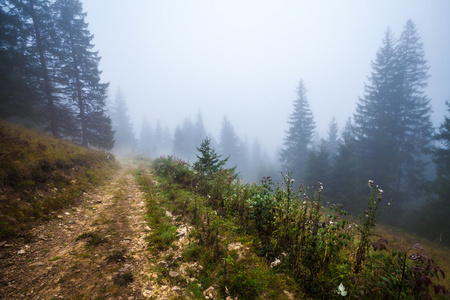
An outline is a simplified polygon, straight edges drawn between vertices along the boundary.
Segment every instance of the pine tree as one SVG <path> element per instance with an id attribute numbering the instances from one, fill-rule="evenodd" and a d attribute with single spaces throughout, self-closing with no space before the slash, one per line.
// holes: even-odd
<path id="1" fill-rule="evenodd" d="M 339 130 L 338 125 L 336 121 L 336 119 L 333 115 L 332 119 L 329 124 L 328 134 L 327 139 L 325 144 L 330 154 L 330 158 L 332 158 L 336 155 L 338 143 L 338 136 Z"/>
<path id="2" fill-rule="evenodd" d="M 130 118 L 128 114 L 128 110 L 125 99 L 121 91 L 118 88 L 114 101 L 114 105 L 111 114 L 114 133 L 115 143 L 113 150 L 116 154 L 120 155 L 124 155 L 136 152 L 137 142 L 133 131 L 133 127 Z"/>
<path id="3" fill-rule="evenodd" d="M 428 72 L 429 68 L 426 61 L 422 43 L 418 34 L 415 24 L 410 20 L 408 20 L 400 37 L 397 48 L 397 54 L 399 63 L 399 79 L 401 83 L 401 87 L 400 94 L 402 114 L 399 120 L 399 126 L 401 130 L 398 135 L 398 145 L 400 160 L 400 165 L 398 170 L 397 189 L 404 188 L 416 187 L 415 192 L 425 183 L 424 171 L 426 166 L 423 155 L 429 153 L 433 132 L 432 123 L 430 118 L 431 110 L 430 102 L 424 91 L 427 86 Z"/>
<path id="4" fill-rule="evenodd" d="M 239 163 L 240 151 L 240 141 L 234 130 L 234 128 L 226 116 L 225 116 L 222 122 L 222 126 L 220 134 L 220 152 L 230 158 L 226 165 L 228 168 L 235 167 Z"/>
<path id="5" fill-rule="evenodd" d="M 203 118 L 201 113 L 200 111 L 197 115 L 197 118 L 194 126 L 195 134 L 195 145 L 199 145 L 207 136 L 205 128 L 203 121 Z"/>
<path id="6" fill-rule="evenodd" d="M 22 52 L 27 58 L 27 73 L 24 75 L 28 77 L 27 81 L 35 90 L 43 101 L 35 109 L 44 115 L 44 127 L 48 127 L 53 136 L 60 136 L 60 120 L 70 117 L 70 109 L 57 96 L 55 92 L 57 87 L 56 80 L 59 76 L 59 69 L 56 50 L 60 40 L 56 28 L 53 13 L 50 0 L 10 0 L 9 3 L 12 10 L 16 11 L 21 21 L 21 25 L 15 29 L 20 30 L 21 39 L 26 41 Z"/>
<path id="7" fill-rule="evenodd" d="M 313 115 L 309 107 L 309 103 L 306 96 L 306 89 L 303 80 L 301 80 L 297 90 L 297 98 L 294 102 L 294 111 L 289 117 L 288 123 L 290 127 L 286 133 L 286 135 L 280 157 L 283 169 L 287 171 L 292 171 L 301 178 L 303 176 L 310 148 L 312 146 L 314 134 L 315 126 Z"/>
<path id="8" fill-rule="evenodd" d="M 355 120 L 356 137 L 358 142 L 358 150 L 364 169 L 368 172 L 368 176 L 386 189 L 393 184 L 399 163 L 399 159 L 398 154 L 395 148 L 397 143 L 395 135 L 399 130 L 399 126 L 398 121 L 401 114 L 400 97 L 399 99 L 400 87 L 400 83 L 398 80 L 398 65 L 394 38 L 390 30 L 388 29 L 383 40 L 383 44 L 376 55 L 376 59 L 372 64 L 373 70 L 369 79 L 369 83 L 365 87 L 365 93 L 357 105 Z"/>
<path id="9" fill-rule="evenodd" d="M 383 45 L 378 52 L 376 60 L 372 65 L 373 70 L 369 79 L 370 83 L 366 85 L 364 97 L 360 99 L 355 116 L 355 123 L 357 131 L 357 138 L 364 168 L 368 171 L 368 175 L 386 189 L 395 192 L 397 198 L 405 198 L 410 193 L 418 191 L 420 181 L 424 179 L 423 174 L 425 166 L 423 157 L 430 145 L 432 131 L 429 100 L 424 94 L 423 90 L 426 86 L 427 70 L 423 49 L 413 23 L 409 20 L 398 43 L 394 39 L 392 34 L 388 30 L 383 41 Z"/>
<path id="10" fill-rule="evenodd" d="M 328 186 L 325 190 L 332 191 L 332 193 L 327 194 L 328 199 L 337 204 L 343 204 L 346 211 L 356 214 L 361 213 L 366 207 L 365 195 L 366 179 L 362 174 L 362 171 L 359 160 L 356 154 L 357 152 L 355 127 L 352 122 L 351 118 L 349 118 L 346 123 L 338 143 L 336 155 L 331 168 L 331 172 L 329 181 L 324 183 Z"/>
<path id="11" fill-rule="evenodd" d="M 155 139 L 152 127 L 145 117 L 144 118 L 141 127 L 139 142 L 139 152 L 149 157 L 153 157 L 155 153 L 156 148 L 155 143 Z"/>
<path id="12" fill-rule="evenodd" d="M 65 84 L 65 92 L 67 96 L 73 100 L 78 110 L 78 121 L 82 144 L 87 147 L 89 144 L 106 149 L 112 148 L 113 144 L 113 135 L 111 127 L 111 121 L 109 117 L 106 113 L 106 93 L 108 85 L 100 82 L 100 72 L 98 66 L 100 59 L 97 52 L 92 51 L 93 47 L 92 41 L 93 37 L 88 30 L 88 25 L 85 21 L 86 13 L 83 12 L 81 2 L 77 0 L 56 0 L 54 6 L 57 13 L 58 28 L 61 33 L 60 35 L 62 43 L 60 50 L 60 56 L 63 57 L 62 72 L 62 78 Z"/>
<path id="13" fill-rule="evenodd" d="M 218 155 L 215 150 L 210 144 L 211 140 L 209 138 L 205 138 L 201 144 L 197 149 L 200 153 L 200 155 L 197 155 L 197 160 L 193 166 L 195 170 L 204 176 L 209 177 L 218 171 L 223 168 L 229 158 L 221 159 L 222 155 Z"/>
<path id="14" fill-rule="evenodd" d="M 446 101 L 447 107 L 447 115 L 444 121 L 441 125 L 439 131 L 435 136 L 436 141 L 439 142 L 438 146 L 434 147 L 433 152 L 433 160 L 436 166 L 436 178 L 432 186 L 437 198 L 430 200 L 417 214 L 416 218 L 415 231 L 427 237 L 432 240 L 439 240 L 450 247 L 450 218 L 448 217 L 450 213 L 450 150 L 450 103 Z"/>
<path id="15" fill-rule="evenodd" d="M 310 150 L 307 161 L 305 171 L 304 180 L 307 185 L 313 185 L 319 182 L 328 182 L 329 175 L 330 169 L 330 154 L 327 148 L 326 143 L 323 139 L 317 148 Z"/>
<path id="16" fill-rule="evenodd" d="M 17 8 L 7 0 L 0 3 L 0 117 L 5 119 L 10 118 L 18 118 L 29 120 L 35 120 L 38 115 L 35 112 L 41 103 L 44 101 L 36 90 L 31 79 L 33 73 L 30 68 L 31 60 L 27 54 L 27 50 L 29 37 L 27 27 Z"/>

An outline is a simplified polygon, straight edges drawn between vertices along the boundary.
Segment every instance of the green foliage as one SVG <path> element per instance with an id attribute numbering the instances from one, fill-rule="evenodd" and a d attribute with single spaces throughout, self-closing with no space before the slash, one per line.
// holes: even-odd
<path id="1" fill-rule="evenodd" d="M 312 145 L 315 127 L 314 117 L 310 108 L 306 93 L 307 91 L 303 81 L 301 79 L 297 91 L 297 98 L 294 102 L 294 109 L 288 120 L 289 128 L 285 137 L 280 157 L 284 170 L 294 171 L 295 175 L 299 178 L 303 178 L 304 170 L 306 166 L 306 162 L 308 157 L 309 149 Z"/>
<path id="2" fill-rule="evenodd" d="M 372 229 L 375 225 L 377 217 L 379 204 L 380 204 L 383 192 L 384 190 L 378 189 L 378 185 L 374 185 L 373 181 L 369 179 L 368 184 L 371 190 L 371 193 L 368 199 L 368 209 L 365 211 L 362 222 L 362 226 L 358 227 L 358 229 L 361 233 L 361 237 L 358 246 L 354 270 L 356 274 L 360 271 L 362 262 L 363 262 L 367 254 L 369 246 L 370 238 L 372 233 Z"/>
<path id="3" fill-rule="evenodd" d="M 181 215 L 182 220 L 191 222 L 193 229 L 189 235 L 193 242 L 183 250 L 183 261 L 199 263 L 202 267 L 197 279 L 203 288 L 215 285 L 220 298 L 235 297 L 246 299 L 274 298 L 289 292 L 297 298 L 314 298 L 333 299 L 345 296 L 352 298 L 409 299 L 448 294 L 447 290 L 439 280 L 445 273 L 416 245 L 405 251 L 387 249 L 385 239 L 374 241 L 373 230 L 379 215 L 379 206 L 383 191 L 370 181 L 369 185 L 371 189 L 367 207 L 360 224 L 351 223 L 339 205 L 323 206 L 323 188 L 320 182 L 313 187 L 295 186 L 295 182 L 289 173 L 280 184 L 274 184 L 270 178 L 265 178 L 260 185 L 246 185 L 237 181 L 224 169 L 214 172 L 207 181 L 196 174 L 189 165 L 173 157 L 158 159 L 153 166 L 159 176 L 157 186 L 148 178 L 145 184 L 152 208 L 157 198 L 159 207 L 169 207 L 171 212 Z M 188 284 L 188 290 L 202 298 L 202 291 L 196 285 Z M 164 219 L 164 209 L 160 208 L 158 214 Z M 144 172 L 139 172 L 140 178 L 144 178 Z"/>
<path id="4" fill-rule="evenodd" d="M 217 154 L 214 148 L 211 147 L 209 138 L 207 138 L 202 141 L 201 146 L 196 148 L 201 154 L 196 156 L 198 160 L 195 162 L 193 166 L 196 171 L 200 173 L 201 176 L 210 177 L 221 169 L 225 164 L 228 161 L 229 157 L 222 160 L 220 158 L 223 156 Z"/>

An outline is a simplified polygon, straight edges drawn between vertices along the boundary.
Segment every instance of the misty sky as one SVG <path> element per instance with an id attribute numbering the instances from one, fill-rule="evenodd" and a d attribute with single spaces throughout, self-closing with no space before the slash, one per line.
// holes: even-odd
<path id="1" fill-rule="evenodd" d="M 430 76 L 427 94 L 432 100 L 434 125 L 439 125 L 446 111 L 445 100 L 450 101 L 450 0 L 360 1 L 325 1 L 275 0 L 271 1 L 223 0 L 176 1 L 160 0 L 83 0 L 90 31 L 94 34 L 94 43 L 102 58 L 100 67 L 103 71 L 102 80 L 110 83 L 109 95 L 114 96 L 119 86 L 125 97 L 137 133 L 145 115 L 154 126 L 157 118 L 172 130 L 189 115 L 194 122 L 197 114 L 201 109 L 206 129 L 218 139 L 223 117 L 226 115 L 241 138 L 247 137 L 251 144 L 255 136 L 271 152 L 281 147 L 299 80 L 303 79 L 308 90 L 307 94 L 321 137 L 325 137 L 331 117 L 335 116 L 341 129 L 349 116 L 354 113 L 358 97 L 363 95 L 364 85 L 387 27 L 399 38 L 407 19 L 411 19 L 416 25 L 423 42 Z"/>

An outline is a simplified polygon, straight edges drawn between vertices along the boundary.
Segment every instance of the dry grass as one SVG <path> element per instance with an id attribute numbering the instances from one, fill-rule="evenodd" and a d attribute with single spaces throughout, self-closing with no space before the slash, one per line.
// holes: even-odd
<path id="1" fill-rule="evenodd" d="M 57 139 L 37 131 L 23 128 L 0 120 L 0 237 L 12 235 L 16 235 L 29 224 L 39 219 L 48 217 L 62 208 L 74 203 L 82 193 L 101 183 L 113 173 L 117 165 L 112 156 L 104 152 L 91 150 L 71 143 L 61 139 Z"/>
<path id="2" fill-rule="evenodd" d="M 389 248 L 404 251 L 408 249 L 415 244 L 418 244 L 426 250 L 425 254 L 433 259 L 435 263 L 435 265 L 441 267 L 446 273 L 446 278 L 438 280 L 436 282 L 450 287 L 450 249 L 445 246 L 437 244 L 420 237 L 399 231 L 393 228 L 381 225 L 376 225 L 374 233 L 377 235 L 387 240 Z"/>

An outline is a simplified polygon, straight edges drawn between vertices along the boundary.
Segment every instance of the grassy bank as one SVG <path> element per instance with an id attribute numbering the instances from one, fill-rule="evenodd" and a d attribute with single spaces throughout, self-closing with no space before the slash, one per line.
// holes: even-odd
<path id="1" fill-rule="evenodd" d="M 247 185 L 234 180 L 231 170 L 219 170 L 213 174 L 199 173 L 190 165 L 173 157 L 164 157 L 157 160 L 149 167 L 142 168 L 138 173 L 141 185 L 147 194 L 149 203 L 149 219 L 151 224 L 160 226 L 149 238 L 149 247 L 155 251 L 164 251 L 176 238 L 176 228 L 167 216 L 167 211 L 180 222 L 187 222 L 191 227 L 189 245 L 182 251 L 182 262 L 190 264 L 197 263 L 202 266 L 197 283 L 184 282 L 185 287 L 198 299 L 203 299 L 210 287 L 214 288 L 218 298 L 261 299 L 344 299 L 389 299 L 446 298 L 448 282 L 443 276 L 449 261 L 447 248 L 433 244 L 376 224 L 383 193 L 373 182 L 369 182 L 368 208 L 364 217 L 357 221 L 352 221 L 341 207 L 322 203 L 322 186 L 294 188 L 293 180 L 286 176 L 285 182 L 277 185 L 267 179 L 259 185 Z M 170 277 L 161 270 L 161 280 L 171 281 Z M 148 175 L 149 168 L 154 175 Z"/>
<path id="2" fill-rule="evenodd" d="M 10 236 L 26 234 L 26 228 L 35 221 L 53 216 L 62 208 L 75 203 L 84 192 L 98 185 L 111 175 L 118 166 L 113 156 L 105 152 L 90 150 L 61 139 L 56 139 L 40 132 L 23 128 L 0 120 L 0 239 Z"/>

